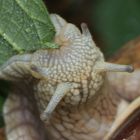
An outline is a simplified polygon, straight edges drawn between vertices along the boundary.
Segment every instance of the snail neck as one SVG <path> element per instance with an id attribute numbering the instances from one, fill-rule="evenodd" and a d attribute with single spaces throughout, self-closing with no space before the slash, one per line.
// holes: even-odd
<path id="1" fill-rule="evenodd" d="M 103 139 L 104 135 L 109 131 L 110 127 L 111 127 L 117 113 L 117 107 L 120 101 L 120 97 L 113 93 L 112 89 L 108 88 L 109 87 L 108 84 L 109 84 L 107 80 L 106 79 L 104 83 L 101 87 L 101 88 L 96 95 L 94 99 L 87 103 L 89 104 L 84 103 L 79 106 L 75 106 L 71 107 L 60 105 L 54 113 L 54 114 L 51 120 L 50 121 L 52 129 L 54 130 L 53 127 L 56 128 L 58 128 L 60 132 L 63 134 L 61 131 L 65 131 L 65 127 L 68 130 L 70 130 L 66 132 L 68 133 L 77 139 L 79 139 L 77 137 L 81 138 L 81 134 L 86 139 L 90 139 L 88 138 L 95 139 Z M 50 125 L 48 129 L 49 130 L 51 134 L 51 132 Z M 61 129 L 59 129 L 60 128 L 61 126 Z"/>
<path id="2" fill-rule="evenodd" d="M 111 123 L 115 118 L 117 113 L 118 107 L 118 106 L 120 103 L 122 99 L 121 98 L 110 85 L 110 84 L 107 78 L 105 78 L 105 80 L 103 84 L 98 92 L 93 99 L 94 100 L 89 101 L 89 103 L 86 108 L 90 110 L 92 110 L 93 115 L 94 117 L 100 115 L 100 117 L 107 121 Z M 93 107 L 88 107 L 91 106 Z"/>

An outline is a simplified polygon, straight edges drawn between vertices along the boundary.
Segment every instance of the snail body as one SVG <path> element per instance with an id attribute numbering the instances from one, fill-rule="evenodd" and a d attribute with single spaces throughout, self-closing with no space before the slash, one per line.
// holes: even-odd
<path id="1" fill-rule="evenodd" d="M 8 140 L 24 139 L 25 138 L 30 140 L 34 139 L 41 140 L 49 139 L 60 140 L 101 140 L 108 132 L 113 124 L 118 112 L 126 102 L 117 95 L 113 94 L 113 89 L 107 88 L 108 84 L 106 73 L 108 71 L 121 71 L 130 72 L 134 69 L 130 66 L 113 64 L 105 62 L 103 54 L 95 44 L 85 23 L 81 25 L 82 33 L 80 31 L 75 25 L 68 23 L 62 18 L 55 14 L 50 14 L 51 20 L 54 25 L 56 30 L 56 34 L 54 38 L 54 42 L 61 46 L 59 49 L 42 49 L 30 54 L 26 54 L 14 56 L 3 65 L 0 70 L 0 78 L 6 80 L 13 82 L 13 89 L 6 102 L 4 108 L 4 115 L 6 126 L 6 131 Z M 12 110 L 15 118 L 19 118 L 19 120 L 14 120 L 12 125 L 9 123 L 12 118 Z M 26 131 L 22 132 L 23 128 L 28 128 L 31 132 Z M 20 106 L 24 107 L 20 110 Z M 26 111 L 26 115 L 22 116 Z M 39 130 L 43 128 L 43 131 Z"/>

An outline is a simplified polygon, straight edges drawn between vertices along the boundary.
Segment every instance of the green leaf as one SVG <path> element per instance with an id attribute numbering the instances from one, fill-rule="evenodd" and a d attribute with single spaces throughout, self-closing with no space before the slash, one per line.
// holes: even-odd
<path id="1" fill-rule="evenodd" d="M 0 0 L 0 65 L 4 63 L 7 59 L 16 54 L 29 52 L 34 51 L 41 48 L 45 48 L 49 47 L 45 44 L 52 42 L 55 32 L 54 26 L 52 24 L 50 20 L 49 15 L 45 6 L 42 1 L 43 0 Z M 54 48 L 56 47 L 52 45 Z"/>

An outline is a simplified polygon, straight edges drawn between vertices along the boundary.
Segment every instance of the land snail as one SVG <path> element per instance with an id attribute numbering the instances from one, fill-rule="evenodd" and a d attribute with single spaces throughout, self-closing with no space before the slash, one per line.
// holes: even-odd
<path id="1" fill-rule="evenodd" d="M 104 61 L 104 56 L 100 50 L 95 44 L 90 33 L 86 24 L 85 23 L 81 24 L 82 34 L 76 26 L 72 24 L 67 22 L 62 18 L 58 15 L 54 14 L 50 14 L 51 20 L 54 25 L 56 30 L 56 34 L 54 39 L 55 43 L 60 45 L 60 49 L 38 50 L 31 54 L 26 54 L 14 56 L 7 61 L 0 69 L 0 78 L 6 80 L 13 82 L 19 81 L 25 77 L 25 75 L 30 75 L 34 78 L 41 82 L 41 81 L 45 82 L 45 85 L 49 94 L 45 93 L 46 94 L 45 105 L 41 103 L 40 99 L 38 99 L 42 90 L 37 84 L 36 86 L 35 97 L 40 115 L 41 120 L 45 123 L 51 125 L 56 125 L 57 129 L 61 129 L 60 131 L 61 135 L 54 136 L 54 139 L 58 139 L 75 140 L 81 138 L 81 140 L 85 140 L 92 139 L 97 140 L 101 139 L 106 140 L 116 140 L 122 130 L 123 132 L 128 125 L 129 119 L 133 120 L 134 116 L 133 115 L 134 112 L 139 112 L 140 104 L 140 98 L 138 98 L 125 108 L 124 112 L 119 115 L 115 118 L 114 122 L 111 122 L 111 126 L 107 133 L 103 134 L 102 139 L 101 136 L 92 135 L 92 130 L 84 130 L 88 133 L 83 136 L 77 135 L 78 132 L 70 132 L 70 134 L 66 136 L 65 132 L 61 132 L 63 125 L 58 128 L 60 125 L 58 121 L 55 121 L 55 116 L 53 119 L 53 112 L 57 117 L 57 112 L 58 112 L 60 120 L 63 121 L 63 116 L 61 116 L 62 108 L 72 111 L 72 109 L 79 108 L 80 112 L 86 111 L 84 105 L 89 108 L 94 103 L 96 95 L 99 100 L 101 95 L 97 95 L 100 90 L 103 86 L 106 81 L 106 72 L 133 72 L 133 67 L 129 65 L 122 65 L 110 63 Z M 6 131 L 8 140 L 15 140 L 11 138 L 12 134 L 8 130 L 12 127 L 7 125 L 10 120 L 6 115 L 10 110 L 7 104 L 11 101 L 7 101 L 4 108 L 4 116 L 6 125 Z M 84 123 L 88 117 L 89 120 L 95 118 L 91 114 L 97 114 L 93 112 L 90 114 L 91 108 L 88 114 L 84 113 L 83 118 L 80 116 Z M 53 129 L 48 127 L 46 131 L 49 131 L 53 138 Z M 68 121 L 73 121 L 71 120 L 75 118 L 68 118 Z M 71 128 L 74 124 L 71 122 Z M 79 129 L 82 133 L 83 129 L 82 131 L 78 125 Z M 89 127 L 85 124 L 85 128 Z M 18 93 L 16 96 L 20 96 Z M 51 124 L 48 123 L 51 121 Z M 88 136 L 89 131 L 90 135 Z"/>

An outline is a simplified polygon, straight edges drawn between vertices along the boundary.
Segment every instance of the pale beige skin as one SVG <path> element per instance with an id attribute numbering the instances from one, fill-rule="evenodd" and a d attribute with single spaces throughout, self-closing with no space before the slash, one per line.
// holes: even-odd
<path id="1" fill-rule="evenodd" d="M 55 14 L 51 14 L 51 19 L 56 29 L 56 35 L 54 41 L 60 45 L 60 49 L 39 50 L 31 54 L 18 55 L 13 57 L 2 66 L 0 70 L 0 78 L 6 80 L 13 82 L 13 87 L 9 96 L 4 106 L 4 118 L 6 125 L 6 134 L 8 140 L 44 140 L 48 139 L 55 140 L 98 140 L 109 139 L 109 135 L 105 137 L 106 134 L 110 131 L 111 127 L 116 127 L 117 125 L 113 123 L 115 120 L 128 105 L 126 101 L 120 98 L 109 86 L 106 74 L 107 71 L 126 71 L 130 72 L 134 69 L 131 66 L 112 64 L 104 62 L 104 57 L 93 41 L 89 31 L 85 24 L 81 24 L 82 30 L 82 34 L 76 26 L 67 22 L 59 16 Z"/>

